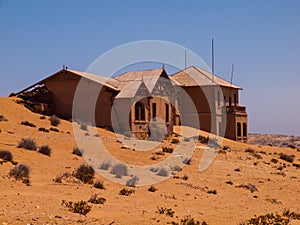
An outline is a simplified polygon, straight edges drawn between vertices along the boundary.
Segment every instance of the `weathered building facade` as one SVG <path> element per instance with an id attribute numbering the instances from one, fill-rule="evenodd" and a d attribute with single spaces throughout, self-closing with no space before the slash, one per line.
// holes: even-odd
<path id="1" fill-rule="evenodd" d="M 100 76 L 68 69 L 63 69 L 19 92 L 17 95 L 24 99 L 33 110 L 46 114 L 55 114 L 61 118 L 70 119 L 74 117 L 74 101 L 79 83 L 84 81 L 87 88 L 81 93 L 82 101 L 89 103 L 95 89 L 99 90 L 94 103 L 94 121 L 96 126 L 108 128 L 118 132 L 124 133 L 135 136 L 139 138 L 145 138 L 153 136 L 155 130 L 152 126 L 160 126 L 164 134 L 168 135 L 172 134 L 174 125 L 179 125 L 181 121 L 180 118 L 184 113 L 188 114 L 186 107 L 180 108 L 181 103 L 185 101 L 176 90 L 176 86 L 182 88 L 193 102 L 200 122 L 200 129 L 210 132 L 213 128 L 221 130 L 221 128 L 225 129 L 225 137 L 235 140 L 247 142 L 247 117 L 246 108 L 239 105 L 239 91 L 241 88 L 228 82 L 201 69 L 196 67 L 190 67 L 169 77 L 164 69 L 143 70 L 139 71 L 128 72 L 112 78 L 107 78 Z M 222 127 L 221 122 L 221 109 L 226 109 L 226 127 Z M 77 107 L 76 110 L 83 116 L 89 113 L 90 109 L 86 107 Z"/>

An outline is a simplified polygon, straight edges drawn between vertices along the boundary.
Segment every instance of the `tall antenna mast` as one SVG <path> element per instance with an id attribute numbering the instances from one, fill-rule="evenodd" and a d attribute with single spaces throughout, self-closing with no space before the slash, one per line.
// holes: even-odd
<path id="1" fill-rule="evenodd" d="M 185 70 L 187 66 L 187 53 L 185 48 L 184 62 L 185 64 Z"/>
<path id="2" fill-rule="evenodd" d="M 214 40 L 212 37 L 212 73 L 213 77 L 212 78 L 214 82 Z"/>
<path id="3" fill-rule="evenodd" d="M 232 64 L 231 77 L 231 87 L 233 83 L 234 67 L 234 64 Z"/>

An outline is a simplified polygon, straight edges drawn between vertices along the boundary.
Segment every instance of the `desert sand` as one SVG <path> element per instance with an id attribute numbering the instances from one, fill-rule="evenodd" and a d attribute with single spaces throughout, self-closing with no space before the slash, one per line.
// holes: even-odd
<path id="1" fill-rule="evenodd" d="M 17 102 L 16 98 L 0 97 L 0 114 L 8 120 L 0 122 L 0 150 L 7 150 L 12 153 L 15 162 L 26 164 L 30 167 L 30 186 L 7 176 L 14 165 L 9 162 L 1 162 L 0 167 L 0 223 L 5 224 L 171 224 L 172 221 L 179 222 L 184 216 L 189 215 L 196 220 L 203 221 L 213 225 L 236 224 L 251 217 L 272 212 L 280 212 L 286 208 L 300 213 L 300 169 L 293 164 L 280 159 L 279 153 L 294 155 L 294 164 L 300 164 L 300 151 L 296 148 L 248 145 L 224 139 L 223 146 L 229 146 L 231 151 L 220 151 L 213 163 L 205 171 L 200 172 L 198 168 L 204 149 L 200 147 L 195 150 L 190 165 L 185 165 L 182 170 L 163 182 L 155 184 L 156 192 L 148 192 L 149 186 L 128 187 L 128 189 L 135 189 L 135 193 L 129 196 L 123 196 L 118 193 L 124 186 L 106 179 L 97 174 L 94 180 L 103 180 L 105 190 L 97 189 L 91 184 L 86 184 L 75 182 L 68 182 L 58 183 L 53 181 L 56 177 L 65 172 L 71 173 L 86 160 L 71 153 L 76 145 L 73 135 L 72 123 L 63 119 L 57 127 L 59 132 L 42 132 L 37 129 L 43 127 L 47 129 L 51 127 L 48 116 L 44 119 L 40 119 L 41 115 L 30 111 Z M 97 128 L 100 138 L 107 147 L 112 155 L 123 162 L 139 165 L 149 165 L 163 159 L 168 155 L 160 156 L 155 161 L 150 158 L 158 149 L 145 152 L 139 152 L 124 148 L 112 132 Z M 88 200 L 91 195 L 95 193 L 107 199 L 104 205 L 91 204 L 93 208 L 86 216 L 72 212 L 66 207 L 61 204 L 63 200 L 70 201 Z M 35 140 L 38 146 L 47 145 L 52 149 L 51 157 L 33 151 L 17 148 L 19 141 L 23 138 L 31 138 Z M 174 212 L 173 217 L 157 213 L 159 207 L 171 208 Z M 258 189 L 252 192 L 246 188 L 236 187 L 245 184 L 252 184 Z M 37 127 L 22 126 L 21 122 L 26 120 L 32 123 Z M 249 148 L 254 149 L 256 155 L 245 151 Z M 168 139 L 165 144 L 173 146 Z M 272 162 L 271 159 L 278 159 L 277 163 Z M 199 142 L 197 146 L 206 146 Z M 189 179 L 182 179 L 185 174 Z M 201 131 L 200 135 L 208 135 Z M 300 224 L 298 220 L 292 224 Z"/>

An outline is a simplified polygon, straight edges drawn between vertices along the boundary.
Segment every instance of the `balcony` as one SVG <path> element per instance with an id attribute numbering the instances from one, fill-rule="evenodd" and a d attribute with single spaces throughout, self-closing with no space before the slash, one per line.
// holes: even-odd
<path id="1" fill-rule="evenodd" d="M 246 107 L 244 106 L 226 106 L 226 112 L 229 113 L 242 113 L 246 114 Z"/>

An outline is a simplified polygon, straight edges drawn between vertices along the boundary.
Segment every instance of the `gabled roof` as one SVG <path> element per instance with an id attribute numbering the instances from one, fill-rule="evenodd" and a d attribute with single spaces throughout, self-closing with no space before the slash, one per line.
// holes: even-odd
<path id="1" fill-rule="evenodd" d="M 120 92 L 116 97 L 116 99 L 125 98 L 132 98 L 139 95 L 148 96 L 150 96 L 150 94 L 148 90 L 143 81 L 137 80 L 138 81 L 133 81 L 127 84 Z"/>
<path id="2" fill-rule="evenodd" d="M 161 69 L 143 70 L 135 71 L 131 72 L 127 72 L 113 78 L 119 81 L 120 81 L 120 85 L 118 87 L 119 90 L 121 90 L 129 83 L 133 81 L 138 81 L 136 80 L 144 81 L 145 84 L 149 91 L 151 93 L 156 84 L 157 80 L 161 77 L 164 70 L 165 69 L 159 68 Z"/>
<path id="3" fill-rule="evenodd" d="M 204 70 L 194 66 L 193 66 L 174 74 L 168 77 L 176 84 L 182 86 L 188 86 L 186 87 L 193 86 L 197 86 L 201 85 L 205 86 L 212 85 L 216 85 L 216 84 L 220 86 L 229 87 L 237 89 L 242 89 L 242 88 L 223 79 Z"/>

